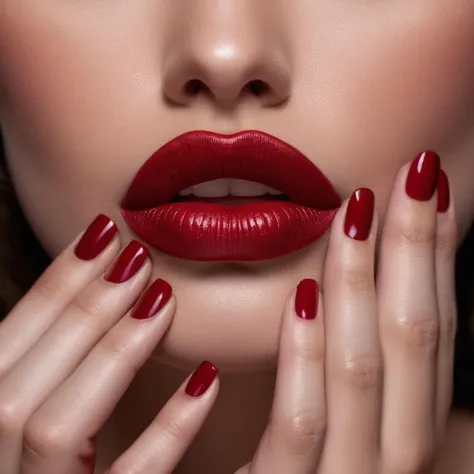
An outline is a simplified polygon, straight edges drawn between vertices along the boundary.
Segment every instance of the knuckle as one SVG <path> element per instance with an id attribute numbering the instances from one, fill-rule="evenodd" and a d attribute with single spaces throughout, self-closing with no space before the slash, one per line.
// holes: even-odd
<path id="1" fill-rule="evenodd" d="M 436 245 L 435 243 L 436 252 L 441 255 L 447 254 L 452 255 L 453 259 L 455 254 L 456 248 L 456 242 L 451 235 L 445 233 L 439 234 L 436 238 Z"/>
<path id="2" fill-rule="evenodd" d="M 326 433 L 327 422 L 325 416 L 319 416 L 315 413 L 297 413 L 283 422 L 282 431 L 284 438 L 284 443 L 290 453 L 296 456 L 306 456 L 319 450 L 324 440 Z"/>
<path id="3" fill-rule="evenodd" d="M 295 351 L 295 357 L 302 362 L 307 362 L 311 363 L 318 362 L 324 359 L 324 349 L 321 345 L 316 343 L 311 337 L 307 340 L 299 340 L 296 346 Z"/>
<path id="4" fill-rule="evenodd" d="M 55 454 L 67 451 L 68 440 L 63 430 L 56 426 L 49 426 L 40 420 L 41 419 L 32 418 L 25 427 L 23 437 L 23 456 L 30 460 L 47 458 Z"/>
<path id="5" fill-rule="evenodd" d="M 119 364 L 122 372 L 126 372 L 133 377 L 139 372 L 145 360 L 139 356 L 145 343 L 142 337 L 136 337 L 132 334 L 124 334 L 123 328 L 119 325 L 106 334 L 95 348 L 93 357 L 98 359 L 101 363 L 105 360 L 108 363 Z"/>
<path id="6" fill-rule="evenodd" d="M 456 251 L 458 238 L 458 230 L 454 220 L 449 222 L 445 225 L 440 227 L 438 230 L 436 238 L 436 250 L 441 254 L 446 254 L 454 256 Z"/>
<path id="7" fill-rule="evenodd" d="M 397 326 L 398 328 L 398 340 L 405 347 L 430 351 L 435 351 L 437 348 L 440 332 L 440 324 L 438 320 L 431 318 L 408 318 L 398 322 Z"/>
<path id="8" fill-rule="evenodd" d="M 374 357 L 367 357 L 363 358 L 359 358 L 349 361 L 345 366 L 345 375 L 346 381 L 349 387 L 358 391 L 367 392 L 373 391 L 378 389 L 381 387 L 383 376 L 383 367 L 381 359 Z"/>
<path id="9" fill-rule="evenodd" d="M 368 267 L 362 266 L 356 267 L 352 266 L 348 266 L 342 269 L 341 281 L 346 288 L 359 292 L 366 292 L 374 290 L 374 276 L 373 271 Z"/>
<path id="10" fill-rule="evenodd" d="M 167 417 L 163 423 L 164 437 L 169 441 L 179 441 L 182 437 L 187 425 L 185 419 L 182 417 Z"/>
<path id="11" fill-rule="evenodd" d="M 398 226 L 398 234 L 402 241 L 402 242 L 412 246 L 424 246 L 428 245 L 435 244 L 436 236 L 436 230 L 435 226 L 429 226 L 423 227 L 415 222 L 414 218 L 408 222 L 404 222 Z"/>
<path id="12" fill-rule="evenodd" d="M 440 331 L 439 340 L 448 345 L 452 345 L 454 343 L 457 331 L 457 312 L 454 306 L 449 309 L 446 312 L 443 319 L 440 324 Z"/>
<path id="13" fill-rule="evenodd" d="M 28 297 L 37 300 L 44 301 L 47 303 L 55 301 L 63 295 L 68 292 L 69 281 L 52 266 L 45 270 L 45 271 L 33 286 L 28 294 Z"/>
<path id="14" fill-rule="evenodd" d="M 125 338 L 122 334 L 111 331 L 99 342 L 98 347 L 99 351 L 105 354 L 108 359 L 116 360 L 121 359 L 121 360 L 125 359 L 126 361 L 128 355 L 132 350 L 132 345 L 131 341 Z"/>
<path id="15" fill-rule="evenodd" d="M 82 316 L 87 319 L 92 318 L 96 318 L 105 312 L 107 308 L 106 302 L 104 298 L 97 297 L 96 295 L 91 295 L 89 291 L 85 290 L 74 298 L 70 305 Z"/>

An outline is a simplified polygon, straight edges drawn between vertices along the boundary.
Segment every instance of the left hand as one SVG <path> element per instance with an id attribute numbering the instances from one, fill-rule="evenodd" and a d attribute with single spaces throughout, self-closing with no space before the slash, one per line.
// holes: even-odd
<path id="1" fill-rule="evenodd" d="M 311 280 L 305 282 L 287 304 L 282 324 L 276 392 L 269 423 L 252 462 L 240 470 L 238 474 L 412 474 L 432 472 L 435 450 L 442 439 L 451 404 L 453 359 L 456 312 L 454 284 L 454 267 L 456 244 L 456 227 L 452 203 L 446 212 L 437 212 L 436 184 L 446 176 L 437 173 L 438 161 L 432 156 L 402 168 L 395 182 L 382 235 L 375 282 L 375 254 L 377 235 L 377 215 L 370 224 L 372 192 L 362 189 L 350 203 L 345 202 L 334 218 L 324 272 L 324 303 L 320 294 L 316 319 L 304 320 L 296 316 L 294 308 L 306 307 L 306 314 L 315 316 L 311 306 L 318 299 L 313 290 L 318 286 Z M 343 232 L 352 224 L 352 238 Z M 408 176 L 411 197 L 405 191 Z M 440 190 L 450 192 L 443 181 Z"/>

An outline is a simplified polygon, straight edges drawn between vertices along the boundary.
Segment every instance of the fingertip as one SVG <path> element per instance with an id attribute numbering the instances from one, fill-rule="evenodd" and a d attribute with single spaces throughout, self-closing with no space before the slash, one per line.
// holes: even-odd
<path id="1" fill-rule="evenodd" d="M 118 232 L 118 228 L 114 221 L 104 214 L 99 214 L 89 225 L 82 234 L 74 248 L 74 253 L 77 258 L 84 261 L 89 261 L 94 259 L 100 255 L 112 242 Z"/>
<path id="2" fill-rule="evenodd" d="M 166 281 L 158 277 L 150 286 L 141 297 L 130 316 L 136 320 L 148 320 L 156 316 L 170 306 L 168 303 L 172 302 L 174 307 L 173 293 L 171 285 Z M 174 310 L 166 311 L 174 314 Z"/>
<path id="3" fill-rule="evenodd" d="M 315 319 L 318 313 L 319 301 L 319 283 L 314 279 L 310 278 L 302 279 L 297 286 L 294 301 L 294 310 L 297 317 L 303 320 L 311 320 Z"/>
<path id="4" fill-rule="evenodd" d="M 184 383 L 184 393 L 191 398 L 200 398 L 208 394 L 208 397 L 214 398 L 219 390 L 220 387 L 219 372 L 218 368 L 211 362 L 206 360 L 199 364 L 199 365 Z"/>
<path id="5" fill-rule="evenodd" d="M 451 200 L 450 191 L 449 181 L 445 172 L 442 168 L 439 173 L 437 185 L 437 213 L 445 213 L 449 209 Z"/>
<path id="6" fill-rule="evenodd" d="M 417 201 L 430 201 L 433 197 L 437 187 L 440 170 L 440 157 L 436 152 L 427 150 L 417 155 L 410 164 L 407 173 L 405 183 L 405 193 L 411 198 Z"/>
<path id="7" fill-rule="evenodd" d="M 452 190 L 449 184 L 449 178 L 444 170 L 440 170 L 438 181 L 437 194 L 438 194 L 437 203 L 437 247 L 449 247 L 452 243 L 456 248 L 458 237 L 458 231 Z"/>

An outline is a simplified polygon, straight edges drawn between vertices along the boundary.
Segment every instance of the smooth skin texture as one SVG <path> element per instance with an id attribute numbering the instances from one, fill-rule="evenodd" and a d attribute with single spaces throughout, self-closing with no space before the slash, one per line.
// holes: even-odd
<path id="1" fill-rule="evenodd" d="M 452 262 L 454 253 L 474 220 L 474 103 L 472 47 L 474 40 L 474 6 L 467 0 L 354 1 L 262 0 L 140 0 L 134 1 L 0 0 L 0 127 L 13 180 L 27 218 L 45 249 L 55 258 L 98 213 L 108 214 L 118 225 L 124 245 L 135 237 L 120 217 L 119 203 L 134 175 L 151 153 L 170 139 L 188 130 L 207 129 L 226 134 L 253 127 L 275 135 L 297 147 L 321 168 L 346 200 L 357 187 L 368 187 L 375 191 L 379 233 L 387 227 L 389 198 L 400 168 L 422 150 L 437 150 L 451 184 L 453 205 L 441 219 L 455 219 L 458 229 L 456 241 L 442 239 L 437 253 L 445 271 L 436 272 L 437 290 L 441 297 L 439 320 L 453 320 Z M 207 264 L 178 260 L 151 249 L 151 279 L 163 278 L 171 283 L 178 302 L 172 325 L 152 357 L 137 375 L 98 439 L 105 465 L 109 465 L 132 444 L 189 373 L 202 359 L 210 359 L 221 369 L 221 392 L 206 425 L 180 466 L 183 473 L 198 465 L 207 473 L 234 470 L 251 459 L 265 429 L 273 395 L 273 371 L 261 371 L 275 365 L 279 356 L 280 314 L 302 278 L 313 278 L 322 283 L 323 292 L 330 291 L 323 269 L 330 241 L 324 237 L 301 251 L 279 259 L 252 264 Z M 394 250 L 388 259 L 380 238 L 374 243 L 375 261 L 385 294 L 392 287 L 403 294 L 391 298 L 405 305 L 418 295 L 418 284 L 408 270 L 389 268 L 403 259 Z M 29 311 L 16 318 L 15 338 L 9 340 L 8 368 L 62 310 L 38 309 L 36 318 Z M 62 308 L 96 277 L 91 270 L 70 280 L 52 280 L 53 300 Z M 356 334 L 370 336 L 369 323 L 344 317 L 344 306 L 336 321 L 361 325 Z M 355 341 L 338 328 L 336 348 L 351 352 Z M 253 79 L 266 84 L 263 94 L 255 95 L 245 87 Z M 444 379 L 438 376 L 436 392 L 448 403 Z M 203 83 L 197 94 L 190 94 L 186 84 L 193 79 Z M 411 212 L 398 201 L 395 213 L 409 217 Z M 440 363 L 449 374 L 452 357 L 445 356 Z M 420 303 L 433 305 L 437 295 L 434 291 Z M 418 275 L 422 282 L 435 276 L 433 263 L 430 274 Z M 394 358 L 390 376 L 401 377 Z M 385 277 L 385 266 L 393 279 L 401 277 L 396 286 Z M 420 271 L 418 258 L 406 266 Z M 443 330 L 440 337 L 453 350 Z M 391 319 L 403 318 L 402 308 Z M 171 363 L 172 367 L 159 364 L 157 360 Z M 383 347 L 393 353 L 390 342 Z"/>

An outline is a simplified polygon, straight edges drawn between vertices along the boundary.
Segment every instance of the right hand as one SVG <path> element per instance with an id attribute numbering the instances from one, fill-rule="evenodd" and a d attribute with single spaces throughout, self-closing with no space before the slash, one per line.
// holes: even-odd
<path id="1" fill-rule="evenodd" d="M 94 471 L 95 455 L 95 437 L 110 416 L 139 369 L 150 356 L 166 332 L 173 318 L 176 304 L 170 285 L 159 279 L 150 286 L 133 311 L 129 311 L 148 284 L 151 268 L 147 249 L 137 242 L 131 242 L 111 266 L 121 247 L 116 225 L 104 216 L 99 216 L 83 234 L 58 256 L 0 325 L 0 474 L 64 474 L 90 474 Z M 196 372 L 190 383 L 182 385 L 151 424 L 129 449 L 116 460 L 110 469 L 114 472 L 135 467 L 140 472 L 151 472 L 141 465 L 151 458 L 160 459 L 160 472 L 171 472 L 200 428 L 213 404 L 218 392 L 217 370 L 209 363 L 205 363 Z"/>

